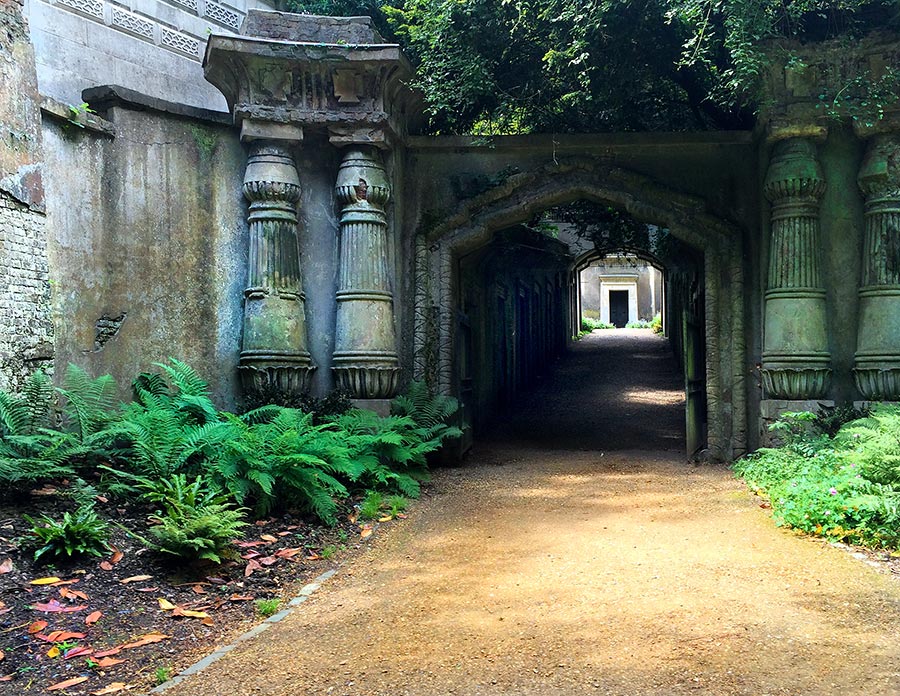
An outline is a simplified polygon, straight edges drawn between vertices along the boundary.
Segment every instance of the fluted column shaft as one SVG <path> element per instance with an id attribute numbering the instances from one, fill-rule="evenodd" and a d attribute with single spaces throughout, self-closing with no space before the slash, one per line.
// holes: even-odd
<path id="1" fill-rule="evenodd" d="M 396 395 L 399 379 L 399 367 L 394 326 L 393 299 L 387 260 L 387 224 L 385 208 L 390 196 L 390 185 L 378 151 L 374 147 L 354 146 L 346 150 L 337 176 L 336 197 L 341 206 L 339 270 L 335 343 L 333 370 L 337 386 L 359 399 L 384 399 Z"/>
<path id="2" fill-rule="evenodd" d="M 871 400 L 900 400 L 900 135 L 877 135 L 872 139 L 858 177 L 858 183 L 865 197 L 865 228 L 861 286 L 859 292 L 859 320 L 854 375 L 857 386 L 864 398 Z"/>
<path id="3" fill-rule="evenodd" d="M 826 185 L 816 154 L 815 144 L 803 138 L 793 138 L 777 143 L 765 180 L 764 191 L 772 206 L 768 277 L 765 299 L 765 333 L 762 374 L 768 398 L 799 400 L 823 398 L 827 391 L 831 375 L 826 316 L 826 295 L 819 265 L 819 204 Z"/>
<path id="4" fill-rule="evenodd" d="M 248 160 L 242 191 L 249 202 L 248 224 L 250 237 L 248 286 L 245 291 L 242 349 L 240 357 L 240 371 L 245 391 L 258 394 L 299 394 L 307 391 L 311 373 L 314 369 L 307 347 L 305 304 L 301 278 L 297 209 L 301 193 L 300 183 L 295 164 L 288 148 L 273 141 L 255 145 Z"/>

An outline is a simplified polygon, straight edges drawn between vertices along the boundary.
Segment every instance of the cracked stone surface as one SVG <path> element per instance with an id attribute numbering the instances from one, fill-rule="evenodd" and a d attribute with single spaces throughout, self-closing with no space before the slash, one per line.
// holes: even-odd
<path id="1" fill-rule="evenodd" d="M 481 443 L 461 468 L 438 471 L 432 491 L 403 524 L 381 526 L 367 552 L 353 559 L 292 615 L 170 691 L 174 696 L 331 694 L 352 696 L 466 694 L 576 695 L 765 694 L 897 694 L 900 681 L 900 582 L 829 545 L 776 528 L 757 500 L 724 468 L 686 464 L 676 426 L 681 420 L 679 381 L 661 339 L 641 331 L 595 334 L 582 341 L 506 423 L 496 426 L 489 441 Z"/>

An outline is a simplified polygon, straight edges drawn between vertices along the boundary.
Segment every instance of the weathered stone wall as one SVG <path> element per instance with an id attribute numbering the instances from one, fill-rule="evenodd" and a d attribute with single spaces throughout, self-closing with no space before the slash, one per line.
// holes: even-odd
<path id="1" fill-rule="evenodd" d="M 28 30 L 19 0 L 0 0 L 0 149 L 0 389 L 17 390 L 30 372 L 37 368 L 52 369 L 52 342 L 53 330 L 50 311 L 44 199 L 41 171 L 42 152 L 39 109 L 32 49 L 28 39 Z"/>
<path id="2" fill-rule="evenodd" d="M 224 111 L 228 109 L 220 92 L 204 80 L 201 65 L 208 35 L 237 33 L 249 9 L 272 6 L 264 0 L 132 0 L 126 3 L 106 0 L 26 0 L 37 61 L 38 82 L 42 94 L 73 105 L 82 104 L 82 90 L 95 86 L 113 84 L 140 91 L 150 96 L 198 107 Z"/>
<path id="3" fill-rule="evenodd" d="M 240 341 L 240 314 L 247 264 L 245 209 L 240 186 L 246 156 L 231 127 L 122 103 L 105 113 L 115 130 L 114 137 L 72 127 L 64 121 L 47 119 L 44 131 L 47 153 L 48 214 L 53 233 L 50 245 L 58 364 L 77 363 L 94 375 L 112 373 L 119 385 L 121 398 L 129 398 L 131 378 L 170 356 L 187 362 L 209 381 L 218 404 L 232 406 L 238 393 L 236 367 Z"/>

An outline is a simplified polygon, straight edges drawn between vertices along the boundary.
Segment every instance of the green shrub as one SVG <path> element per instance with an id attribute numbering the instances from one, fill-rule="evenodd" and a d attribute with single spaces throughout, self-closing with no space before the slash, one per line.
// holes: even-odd
<path id="1" fill-rule="evenodd" d="M 584 315 L 581 320 L 581 330 L 587 332 L 597 329 L 612 329 L 616 328 L 614 324 L 606 323 L 598 319 L 595 319 Z"/>
<path id="2" fill-rule="evenodd" d="M 263 618 L 267 618 L 278 612 L 281 602 L 281 600 L 277 598 L 271 598 L 267 599 L 257 599 L 254 603 L 257 615 Z"/>
<path id="3" fill-rule="evenodd" d="M 879 547 L 897 547 L 900 541 L 900 410 L 896 406 L 879 405 L 866 419 L 852 421 L 840 427 L 832 440 L 827 430 L 832 427 L 832 413 L 823 418 L 807 412 L 786 414 L 770 428 L 784 439 L 781 447 L 764 449 L 735 463 L 734 470 L 755 490 L 768 496 L 777 523 L 809 533 Z"/>
<path id="4" fill-rule="evenodd" d="M 654 333 L 659 334 L 663 333 L 663 328 L 660 313 L 657 313 L 653 318 L 650 323 L 650 327 Z"/>
<path id="5" fill-rule="evenodd" d="M 231 541 L 242 536 L 242 528 L 246 526 L 241 509 L 235 509 L 226 496 L 213 492 L 199 476 L 190 482 L 184 474 L 176 474 L 169 478 L 142 484 L 145 500 L 161 505 L 151 520 L 154 524 L 149 531 L 156 541 L 153 546 L 156 550 L 189 560 L 202 559 L 220 563 L 223 552 L 231 547 Z"/>
<path id="6" fill-rule="evenodd" d="M 644 320 L 637 320 L 626 323 L 626 328 L 633 329 L 645 329 L 652 328 L 652 323 Z"/>
<path id="7" fill-rule="evenodd" d="M 73 512 L 65 512 L 61 520 L 57 521 L 46 515 L 42 516 L 40 520 L 35 520 L 27 515 L 22 516 L 31 526 L 29 532 L 36 545 L 41 544 L 34 554 L 35 561 L 46 555 L 57 558 L 85 555 L 101 556 L 109 550 L 107 542 L 108 536 L 108 525 L 96 513 L 92 505 L 82 505 Z"/>

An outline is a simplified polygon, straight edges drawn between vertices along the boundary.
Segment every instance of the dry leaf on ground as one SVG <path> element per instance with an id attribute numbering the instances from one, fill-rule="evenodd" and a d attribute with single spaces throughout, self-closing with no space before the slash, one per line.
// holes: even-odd
<path id="1" fill-rule="evenodd" d="M 83 676 L 66 680 L 62 682 L 59 682 L 49 687 L 48 687 L 47 691 L 54 691 L 63 689 L 80 684 L 88 680 L 88 677 Z"/>
<path id="2" fill-rule="evenodd" d="M 132 687 L 123 682 L 113 682 L 108 686 L 96 691 L 90 692 L 92 696 L 107 696 L 105 695 L 116 693 L 123 690 L 131 689 Z"/>

